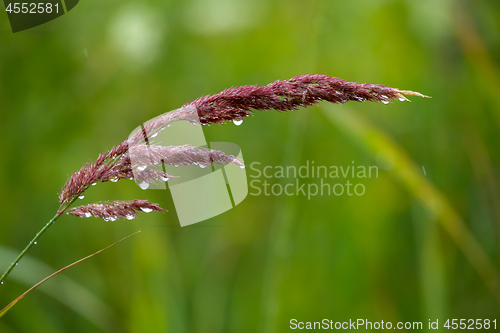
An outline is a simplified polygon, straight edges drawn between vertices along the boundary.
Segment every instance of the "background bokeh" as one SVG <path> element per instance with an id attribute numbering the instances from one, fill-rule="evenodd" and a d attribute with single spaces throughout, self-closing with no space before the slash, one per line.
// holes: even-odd
<path id="1" fill-rule="evenodd" d="M 378 165 L 380 177 L 364 180 L 366 195 L 299 197 L 250 195 L 233 210 L 196 225 L 180 228 L 168 191 L 143 191 L 131 181 L 99 184 L 88 191 L 81 204 L 114 199 L 147 199 L 169 209 L 169 213 L 143 214 L 136 220 L 109 222 L 65 216 L 47 231 L 0 288 L 0 308 L 43 277 L 139 229 L 142 233 L 64 272 L 31 293 L 0 319 L 0 332 L 287 332 L 291 318 L 303 321 L 365 319 L 372 321 L 442 321 L 452 318 L 500 320 L 499 264 L 500 234 L 500 93 L 500 2 L 492 0 L 369 0 L 347 1 L 315 0 L 194 0 L 84 1 L 63 17 L 38 27 L 12 35 L 5 12 L 0 13 L 0 268 L 2 272 L 58 208 L 57 193 L 69 175 L 98 154 L 125 139 L 140 123 L 203 95 L 244 84 L 263 84 L 305 73 L 322 73 L 352 81 L 375 83 L 422 92 L 433 99 L 411 98 L 413 102 L 324 104 L 288 113 L 259 112 L 236 127 L 233 123 L 203 127 L 208 141 L 231 141 L 241 146 L 246 164 L 302 166 L 309 160 L 318 165 Z"/>

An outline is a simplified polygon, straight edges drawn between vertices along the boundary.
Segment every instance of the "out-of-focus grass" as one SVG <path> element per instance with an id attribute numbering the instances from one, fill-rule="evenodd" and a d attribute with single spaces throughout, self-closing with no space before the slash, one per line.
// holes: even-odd
<path id="1" fill-rule="evenodd" d="M 492 318 L 500 312 L 495 295 L 500 248 L 498 105 L 498 64 L 500 60 L 500 3 L 492 2 L 387 0 L 350 2 L 281 0 L 106 1 L 86 0 L 62 18 L 26 32 L 10 34 L 5 15 L 0 13 L 0 132 L 1 244 L 21 250 L 57 207 L 57 193 L 69 174 L 98 153 L 121 141 L 142 122 L 200 96 L 241 84 L 263 84 L 305 73 L 323 73 L 354 81 L 378 83 L 422 92 L 434 99 L 387 105 L 363 103 L 312 108 L 291 113 L 261 112 L 237 127 L 232 124 L 203 128 L 208 141 L 228 141 L 240 144 L 247 164 L 257 161 L 264 165 L 301 165 L 314 160 L 317 165 L 379 165 L 379 178 L 363 180 L 367 193 L 362 196 L 284 197 L 249 196 L 233 210 L 194 226 L 180 229 L 169 193 L 141 190 L 131 182 L 100 184 L 89 191 L 81 204 L 110 199 L 147 199 L 164 205 L 170 212 L 114 223 L 63 216 L 29 254 L 52 267 L 60 267 L 141 228 L 142 235 L 63 273 L 105 302 L 117 317 L 116 332 L 287 332 L 290 318 L 307 321 L 326 319 L 342 321 L 361 317 L 373 321 L 424 321 L 437 318 Z M 35 290 L 0 320 L 0 332 L 87 332 L 99 329 L 73 309 Z M 12 278 L 0 287 L 0 305 L 7 304 L 27 288 Z M 390 171 L 383 154 L 372 154 L 375 148 L 395 157 Z M 0 264 L 4 268 L 12 261 L 6 257 Z"/>
<path id="2" fill-rule="evenodd" d="M 87 319 L 97 327 L 105 331 L 111 332 L 114 330 L 116 319 L 112 309 L 106 303 L 80 284 L 63 275 L 40 285 L 39 290 L 58 300 L 76 313 Z M 27 255 L 22 266 L 12 272 L 11 280 L 21 283 L 27 289 L 56 271 L 56 270 L 37 260 Z M 7 262 L 6 258 L 18 256 L 18 252 L 1 246 L 0 251 L 0 257 L 3 262 Z"/>
<path id="3" fill-rule="evenodd" d="M 349 111 L 347 106 L 340 110 L 334 110 L 330 107 L 323 107 L 324 114 L 337 128 L 353 138 L 372 155 L 379 157 L 381 163 L 386 164 L 394 176 L 399 179 L 412 195 L 423 204 L 431 215 L 431 220 L 438 221 L 468 259 L 470 263 L 476 270 L 492 293 L 500 300 L 500 277 L 496 268 L 479 243 L 471 233 L 455 210 L 439 190 L 429 182 L 424 175 L 425 171 L 416 165 L 402 148 L 384 133 L 368 123 L 359 115 Z M 431 243 L 433 237 L 431 233 L 428 237 Z"/>

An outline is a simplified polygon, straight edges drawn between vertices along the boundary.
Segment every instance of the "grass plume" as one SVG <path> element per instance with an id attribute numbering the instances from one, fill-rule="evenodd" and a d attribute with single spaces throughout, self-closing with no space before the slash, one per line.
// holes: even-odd
<path id="1" fill-rule="evenodd" d="M 231 121 L 240 121 L 254 112 L 267 110 L 288 111 L 317 104 L 321 101 L 340 104 L 350 101 L 362 102 L 369 101 L 387 104 L 394 100 L 405 101 L 409 100 L 403 95 L 428 97 L 416 92 L 392 88 L 376 84 L 361 84 L 323 75 L 300 75 L 287 80 L 276 81 L 265 86 L 244 86 L 231 88 L 214 95 L 204 96 L 186 104 L 180 109 L 161 115 L 145 123 L 125 141 L 107 151 L 100 154 L 94 162 L 88 162 L 69 177 L 59 193 L 59 208 L 56 214 L 36 235 L 1 277 L 1 284 L 15 266 L 44 232 L 91 186 L 101 182 L 116 182 L 122 179 L 131 179 L 145 185 L 157 181 L 165 181 L 176 176 L 151 168 L 160 164 L 183 165 L 197 165 L 205 167 L 215 164 L 223 164 L 232 163 L 243 166 L 242 162 L 232 155 L 228 155 L 221 151 L 184 145 L 166 147 L 155 144 L 154 137 L 171 123 L 183 120 L 202 125 L 221 124 Z M 158 205 L 141 200 L 96 203 L 74 208 L 68 213 L 78 217 L 95 217 L 107 220 L 135 218 L 138 212 L 163 211 Z M 138 165 L 133 165 L 132 160 L 139 161 Z"/>

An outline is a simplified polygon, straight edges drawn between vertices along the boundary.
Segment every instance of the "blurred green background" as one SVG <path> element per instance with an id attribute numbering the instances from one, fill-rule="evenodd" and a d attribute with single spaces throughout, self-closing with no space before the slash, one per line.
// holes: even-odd
<path id="1" fill-rule="evenodd" d="M 5 12 L 0 13 L 0 206 L 0 272 L 4 270 L 58 208 L 57 193 L 70 174 L 108 148 L 123 141 L 138 124 L 203 95 L 244 84 L 260 85 L 306 73 L 322 73 L 352 81 L 384 84 L 429 95 L 432 99 L 411 98 L 413 102 L 326 104 L 287 113 L 261 112 L 237 125 L 203 127 L 208 141 L 232 141 L 241 147 L 246 164 L 301 166 L 312 160 L 317 165 L 378 165 L 380 177 L 363 180 L 367 192 L 362 196 L 249 196 L 239 206 L 221 215 L 189 227 L 180 228 L 170 195 L 164 191 L 143 191 L 132 182 L 104 183 L 90 189 L 80 204 L 119 199 L 147 199 L 169 209 L 169 213 L 143 214 L 136 220 L 109 222 L 65 216 L 47 231 L 0 288 L 0 308 L 52 272 L 139 229 L 142 233 L 64 272 L 31 293 L 0 319 L 0 332 L 287 332 L 292 318 L 302 321 L 365 319 L 374 322 L 422 321 L 454 319 L 500 319 L 499 264 L 500 234 L 500 141 L 497 136 L 500 123 L 500 2 L 492 0 L 379 0 L 333 1 L 264 0 L 114 1 L 84 0 L 65 16 L 35 28 L 12 35 Z"/>

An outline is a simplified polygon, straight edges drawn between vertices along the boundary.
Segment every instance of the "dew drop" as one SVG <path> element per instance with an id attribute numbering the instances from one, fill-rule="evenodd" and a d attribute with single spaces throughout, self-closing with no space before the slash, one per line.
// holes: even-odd
<path id="1" fill-rule="evenodd" d="M 14 264 L 17 266 L 18 264 L 19 263 Z"/>
<path id="2" fill-rule="evenodd" d="M 146 190 L 148 187 L 149 189 L 149 183 L 145 182 L 141 182 L 139 185 L 141 189 Z"/>
<path id="3" fill-rule="evenodd" d="M 86 212 L 85 214 L 85 218 L 86 217 L 88 218 L 92 216 L 92 214 L 88 212 Z"/>
<path id="4" fill-rule="evenodd" d="M 390 103 L 389 102 L 388 100 L 381 100 L 382 103 L 386 105 Z"/>
<path id="5" fill-rule="evenodd" d="M 243 123 L 243 119 L 235 120 L 237 119 L 233 120 L 233 123 L 237 126 L 241 125 Z"/>
<path id="6" fill-rule="evenodd" d="M 245 169 L 245 165 L 241 165 L 240 167 L 241 169 Z"/>
<path id="7" fill-rule="evenodd" d="M 142 208 L 140 208 L 143 212 L 148 213 L 154 211 L 152 209 L 148 208 L 140 207 Z"/>
<path id="8" fill-rule="evenodd" d="M 35 241 L 34 244 L 35 245 L 38 243 Z"/>
<path id="9" fill-rule="evenodd" d="M 4 283 L 2 280 L 1 282 L 2 286 Z"/>
<path id="10" fill-rule="evenodd" d="M 81 199 L 85 199 L 83 198 L 86 196 L 82 195 L 77 198 Z"/>
<path id="11" fill-rule="evenodd" d="M 117 177 L 113 177 L 109 179 L 111 180 L 109 181 L 113 182 L 117 182 L 119 179 Z"/>
<path id="12" fill-rule="evenodd" d="M 206 168 L 207 166 L 203 164 L 200 163 L 199 166 L 201 168 Z"/>
<path id="13" fill-rule="evenodd" d="M 118 219 L 115 217 L 110 217 L 109 220 L 111 221 L 115 221 Z"/>
<path id="14" fill-rule="evenodd" d="M 136 217 L 133 215 L 126 215 L 126 219 L 128 220 L 132 220 Z"/>
<path id="15" fill-rule="evenodd" d="M 147 167 L 147 165 L 142 165 L 144 166 L 139 166 L 137 169 L 140 171 L 144 171 Z"/>
<path id="16" fill-rule="evenodd" d="M 95 182 L 90 185 L 94 186 L 98 183 Z"/>
<path id="17" fill-rule="evenodd" d="M 151 135 L 151 138 L 153 138 L 157 136 L 158 134 L 159 133 L 155 133 Z"/>
<path id="18" fill-rule="evenodd" d="M 165 182 L 169 180 L 169 178 L 161 176 L 160 179 L 160 180 L 165 181 Z"/>

